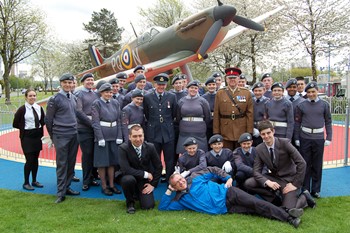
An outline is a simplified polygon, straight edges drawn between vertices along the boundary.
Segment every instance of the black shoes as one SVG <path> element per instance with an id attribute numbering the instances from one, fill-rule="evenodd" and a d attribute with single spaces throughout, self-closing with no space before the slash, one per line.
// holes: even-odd
<path id="1" fill-rule="evenodd" d="M 304 212 L 302 208 L 298 209 L 299 208 L 292 208 L 287 211 L 290 216 L 296 218 L 300 218 L 303 214 Z"/>
<path id="2" fill-rule="evenodd" d="M 78 177 L 74 176 L 73 175 L 72 181 L 75 182 L 80 182 L 80 179 Z"/>
<path id="3" fill-rule="evenodd" d="M 92 181 L 90 184 L 90 186 L 99 186 L 100 184 L 100 183 L 96 181 Z"/>
<path id="4" fill-rule="evenodd" d="M 292 217 L 288 220 L 289 224 L 293 225 L 294 228 L 298 228 L 301 222 L 301 219 L 299 218 L 294 218 Z"/>
<path id="5" fill-rule="evenodd" d="M 133 203 L 129 203 L 128 205 L 127 203 L 127 213 L 129 214 L 133 214 L 137 211 L 136 210 Z"/>
<path id="6" fill-rule="evenodd" d="M 42 184 L 37 181 L 36 182 L 32 182 L 32 185 L 33 187 L 42 188 L 44 187 Z"/>
<path id="7" fill-rule="evenodd" d="M 29 184 L 23 184 L 22 188 L 23 186 L 23 189 L 30 191 L 36 190 Z"/>
<path id="8" fill-rule="evenodd" d="M 103 187 L 101 191 L 104 195 L 108 196 L 112 196 L 113 194 L 113 192 L 108 188 L 104 188 L 103 190 Z"/>
<path id="9" fill-rule="evenodd" d="M 316 207 L 316 203 L 314 199 L 312 197 L 309 191 L 307 190 L 306 190 L 302 193 L 306 198 L 307 203 L 310 208 L 314 208 Z"/>
<path id="10" fill-rule="evenodd" d="M 109 190 L 113 193 L 117 194 L 121 194 L 122 193 L 118 188 L 114 187 L 111 188 L 110 186 Z"/>
<path id="11" fill-rule="evenodd" d="M 66 195 L 80 195 L 80 192 L 72 190 L 73 189 L 69 188 L 66 190 Z"/>
<path id="12" fill-rule="evenodd" d="M 64 201 L 65 199 L 64 195 L 63 197 L 58 197 L 55 202 L 57 204 L 58 204 Z"/>
<path id="13" fill-rule="evenodd" d="M 90 185 L 83 185 L 82 187 L 82 191 L 88 191 L 90 187 L 88 186 Z"/>
<path id="14" fill-rule="evenodd" d="M 311 196 L 318 199 L 319 198 L 321 198 L 321 196 L 319 192 L 313 192 L 312 191 Z"/>
<path id="15" fill-rule="evenodd" d="M 100 185 L 99 182 L 95 181 L 93 181 L 88 185 L 83 185 L 82 187 L 82 191 L 88 191 L 91 185 L 92 186 L 99 186 Z"/>

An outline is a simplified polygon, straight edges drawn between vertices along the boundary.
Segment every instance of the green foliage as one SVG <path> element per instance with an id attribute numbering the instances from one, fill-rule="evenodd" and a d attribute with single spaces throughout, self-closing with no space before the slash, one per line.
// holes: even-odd
<path id="1" fill-rule="evenodd" d="M 127 214 L 125 210 L 125 202 L 121 201 L 94 199 L 87 199 L 67 197 L 66 201 L 60 204 L 54 204 L 55 196 L 43 195 L 4 190 L 0 190 L 0 204 L 2 208 L 0 215 L 1 222 L 0 227 L 0 232 L 33 232 L 37 233 L 44 232 L 122 232 L 160 232 L 164 233 L 177 232 L 238 232 L 243 233 L 247 232 L 262 233 L 277 232 L 282 233 L 297 232 L 292 226 L 286 223 L 255 216 L 232 214 L 214 216 L 188 211 L 160 212 L 156 209 L 147 211 L 137 208 L 136 214 L 132 215 Z M 338 197 L 334 198 L 323 198 L 317 201 L 317 209 L 306 209 L 305 213 L 302 218 L 302 222 L 297 231 L 301 233 L 320 232 L 347 232 L 350 226 L 350 197 Z"/>
<path id="2" fill-rule="evenodd" d="M 87 41 L 91 43 L 98 43 L 98 42 L 102 43 L 103 49 L 103 56 L 108 57 L 112 55 L 112 53 L 120 47 L 119 43 L 121 39 L 121 35 L 125 28 L 118 28 L 117 20 L 112 12 L 104 8 L 99 12 L 93 12 L 91 21 L 86 24 L 83 24 L 84 30 L 92 34 L 93 38 Z"/>

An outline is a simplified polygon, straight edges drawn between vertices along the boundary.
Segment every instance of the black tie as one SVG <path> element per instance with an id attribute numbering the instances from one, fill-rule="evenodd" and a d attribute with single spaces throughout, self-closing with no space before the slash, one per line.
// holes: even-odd
<path id="1" fill-rule="evenodd" d="M 160 103 L 162 99 L 162 95 L 159 95 L 159 101 Z"/>
<path id="2" fill-rule="evenodd" d="M 109 102 L 111 101 L 107 100 L 106 103 L 109 104 Z"/>
<path id="3" fill-rule="evenodd" d="M 271 161 L 273 165 L 274 169 L 276 167 L 275 164 L 275 158 L 273 150 L 273 148 L 270 148 L 270 153 Z"/>
<path id="4" fill-rule="evenodd" d="M 141 152 L 140 148 L 136 147 L 135 146 L 136 153 L 138 157 L 139 160 L 141 160 Z"/>
<path id="5" fill-rule="evenodd" d="M 294 100 L 293 96 L 292 98 L 291 96 L 290 101 L 293 102 Z"/>
<path id="6" fill-rule="evenodd" d="M 113 95 L 113 98 L 116 99 L 118 97 L 115 95 Z"/>
<path id="7" fill-rule="evenodd" d="M 220 155 L 218 154 L 217 153 L 215 157 L 218 158 L 219 158 Z"/>
<path id="8" fill-rule="evenodd" d="M 315 100 L 311 100 L 312 103 L 316 101 Z"/>
<path id="9" fill-rule="evenodd" d="M 299 96 L 302 97 L 302 93 L 299 93 Z"/>
<path id="10" fill-rule="evenodd" d="M 35 109 L 34 108 L 33 106 L 32 108 L 35 121 L 35 128 L 39 128 L 39 118 L 37 113 Z"/>
<path id="11" fill-rule="evenodd" d="M 247 151 L 245 155 L 247 156 L 245 157 L 248 157 L 250 156 L 250 153 L 248 152 Z"/>
<path id="12" fill-rule="evenodd" d="M 257 98 L 256 103 L 259 103 L 260 101 L 260 99 L 258 99 Z"/>
<path id="13" fill-rule="evenodd" d="M 70 98 L 70 94 L 68 92 L 66 95 L 69 100 Z"/>

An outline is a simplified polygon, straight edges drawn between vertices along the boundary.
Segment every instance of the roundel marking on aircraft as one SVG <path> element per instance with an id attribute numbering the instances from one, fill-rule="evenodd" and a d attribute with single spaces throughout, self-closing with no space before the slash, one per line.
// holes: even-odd
<path id="1" fill-rule="evenodd" d="M 130 47 L 128 45 L 126 46 L 122 49 L 121 58 L 122 63 L 123 67 L 125 67 L 127 69 L 131 69 L 132 67 L 132 55 Z"/>

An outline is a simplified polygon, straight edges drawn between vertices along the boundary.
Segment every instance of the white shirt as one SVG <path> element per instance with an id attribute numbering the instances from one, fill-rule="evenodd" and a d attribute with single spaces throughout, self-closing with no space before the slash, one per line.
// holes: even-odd
<path id="1" fill-rule="evenodd" d="M 35 129 L 35 120 L 32 108 L 33 106 L 38 115 L 39 121 L 41 118 L 41 108 L 38 104 L 34 103 L 35 104 L 31 105 L 27 102 L 25 102 L 25 109 L 26 109 L 24 117 L 25 121 L 25 128 L 23 128 L 27 130 L 31 129 Z M 39 124 L 39 129 L 41 126 L 39 122 Z"/>

